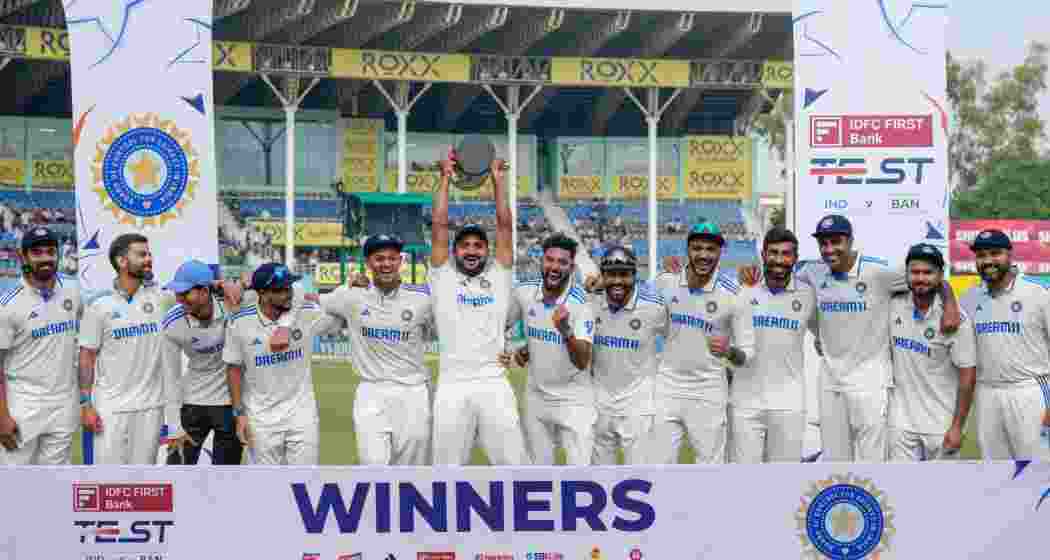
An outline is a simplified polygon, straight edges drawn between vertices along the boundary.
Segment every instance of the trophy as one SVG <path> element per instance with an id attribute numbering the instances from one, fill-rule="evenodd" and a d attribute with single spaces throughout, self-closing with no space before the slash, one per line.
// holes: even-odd
<path id="1" fill-rule="evenodd" d="M 495 158 L 495 149 L 493 144 L 486 136 L 475 134 L 465 135 L 457 147 L 453 149 L 449 155 L 449 159 L 454 163 L 454 171 L 449 183 L 456 188 L 466 191 L 478 190 L 490 176 L 492 163 Z"/>

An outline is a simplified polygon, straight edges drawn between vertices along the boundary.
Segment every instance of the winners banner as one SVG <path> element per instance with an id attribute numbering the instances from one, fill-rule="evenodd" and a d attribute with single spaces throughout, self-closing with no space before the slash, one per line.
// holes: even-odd
<path id="1" fill-rule="evenodd" d="M 71 48 L 73 136 L 80 274 L 81 285 L 88 290 L 109 289 L 115 274 L 107 258 L 110 243 L 122 233 L 137 232 L 149 238 L 157 281 L 166 283 L 180 264 L 192 258 L 218 264 L 217 217 L 212 84 L 212 0 L 149 1 L 99 0 L 64 3 Z"/>
<path id="2" fill-rule="evenodd" d="M 882 464 L 670 465 L 657 467 L 498 467 L 484 468 L 398 467 L 301 467 L 267 468 L 128 467 L 12 468 L 0 478 L 0 491 L 8 504 L 17 504 L 24 513 L 6 515 L 0 557 L 17 559 L 166 560 L 232 558 L 327 560 L 664 560 L 709 558 L 810 559 L 1019 558 L 1039 557 L 1050 520 L 1050 463 L 935 462 L 919 464 Z"/>
<path id="3" fill-rule="evenodd" d="M 947 115 L 945 49 L 948 2 L 924 3 L 859 0 L 796 0 L 794 16 L 797 179 L 796 183 L 797 231 L 811 233 L 823 215 L 842 214 L 852 221 L 859 250 L 901 264 L 908 247 L 921 241 L 948 248 Z M 815 243 L 802 243 L 804 259 L 817 256 Z"/>

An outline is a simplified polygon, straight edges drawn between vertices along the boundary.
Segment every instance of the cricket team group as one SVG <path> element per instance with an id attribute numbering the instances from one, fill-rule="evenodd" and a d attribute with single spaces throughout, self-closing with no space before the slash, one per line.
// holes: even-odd
<path id="1" fill-rule="evenodd" d="M 822 257 L 819 262 L 799 262 L 799 239 L 789 230 L 774 227 L 763 238 L 760 266 L 725 271 L 718 264 L 725 240 L 714 223 L 698 223 L 687 236 L 687 259 L 649 282 L 640 279 L 638 258 L 626 247 L 607 248 L 594 275 L 582 275 L 577 243 L 566 233 L 553 233 L 543 244 L 542 277 L 514 284 L 513 227 L 500 161 L 492 169 L 496 202 L 495 251 L 484 229 L 469 225 L 450 233 L 448 213 L 450 162 L 443 162 L 441 183 L 433 200 L 432 250 L 428 285 L 401 283 L 401 241 L 392 235 L 371 235 L 362 248 L 370 275 L 356 274 L 348 284 L 322 296 L 300 293 L 297 276 L 282 264 L 266 263 L 239 281 L 217 281 L 215 269 L 199 261 L 186 261 L 164 287 L 154 283 L 149 239 L 139 234 L 121 234 L 109 246 L 109 261 L 117 275 L 111 290 L 89 296 L 57 272 L 58 238 L 42 226 L 22 238 L 23 279 L 0 298 L 0 465 L 69 465 L 78 426 L 92 434 L 95 464 L 155 464 L 166 406 L 179 406 L 179 425 L 167 442 L 169 464 L 195 464 L 210 433 L 212 464 L 317 465 L 320 461 L 320 415 L 311 369 L 314 337 L 348 330 L 352 364 L 360 379 L 351 409 L 359 461 L 369 465 L 466 465 L 476 444 L 497 465 L 556 464 L 561 449 L 565 464 L 674 464 L 687 437 L 697 463 L 833 461 L 869 462 L 947 460 L 958 456 L 966 434 L 973 434 L 985 460 L 1050 459 L 1050 292 L 1011 264 L 1011 239 L 1000 231 L 982 231 L 972 243 L 982 282 L 957 299 L 944 277 L 945 261 L 938 247 L 922 243 L 909 248 L 903 269 L 853 249 L 853 226 L 843 215 L 820 219 L 812 235 Z M 816 343 L 819 416 L 818 453 L 807 453 L 807 331 Z M 440 345 L 438 382 L 433 389 L 424 349 L 435 332 Z M 520 404 L 506 373 L 515 366 L 527 368 L 527 385 Z M 523 323 L 525 345 L 514 347 L 507 329 Z M 352 445 L 328 438 L 327 446 Z"/>

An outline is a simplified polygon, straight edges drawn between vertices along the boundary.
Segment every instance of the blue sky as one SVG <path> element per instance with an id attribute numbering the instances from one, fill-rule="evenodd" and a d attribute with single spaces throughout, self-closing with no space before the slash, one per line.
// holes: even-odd
<path id="1" fill-rule="evenodd" d="M 949 25 L 946 40 L 948 49 L 957 57 L 965 59 L 981 59 L 985 61 L 992 76 L 1023 61 L 1026 46 L 1030 41 L 1040 40 L 1050 43 L 1050 3 L 1045 0 L 998 0 L 991 2 L 984 0 L 952 0 Z M 1040 102 L 1040 107 L 1044 120 L 1050 123 L 1050 95 L 1043 95 Z"/>

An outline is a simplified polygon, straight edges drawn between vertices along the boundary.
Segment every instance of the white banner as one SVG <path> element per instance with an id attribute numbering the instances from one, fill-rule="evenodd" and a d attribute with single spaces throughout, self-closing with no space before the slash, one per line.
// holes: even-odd
<path id="1" fill-rule="evenodd" d="M 947 147 L 949 119 L 946 95 L 945 34 L 948 7 L 947 0 L 923 3 L 899 0 L 796 0 L 794 12 L 797 174 L 796 186 L 797 230 L 808 237 L 824 214 L 843 214 L 853 222 L 857 247 L 868 254 L 902 264 L 909 245 L 926 241 L 946 249 L 948 240 L 948 198 Z M 819 257 L 815 242 L 802 243 L 803 258 Z"/>
<path id="2" fill-rule="evenodd" d="M 933 463 L 884 465 L 815 464 L 557 468 L 310 468 L 122 467 L 12 468 L 0 478 L 0 494 L 9 506 L 0 538 L 0 557 L 14 559 L 162 560 L 232 558 L 331 560 L 661 560 L 709 558 L 824 558 L 858 560 L 862 558 L 1017 558 L 1038 556 L 1044 548 L 1050 513 L 1050 464 Z"/>
<path id="3" fill-rule="evenodd" d="M 154 273 L 158 281 L 167 282 L 178 266 L 191 257 L 218 265 L 217 219 L 212 86 L 212 0 L 75 0 L 64 2 L 70 38 L 79 260 L 81 286 L 90 291 L 109 288 L 115 273 L 108 260 L 109 244 L 120 234 L 136 231 L 148 236 L 154 257 Z"/>

